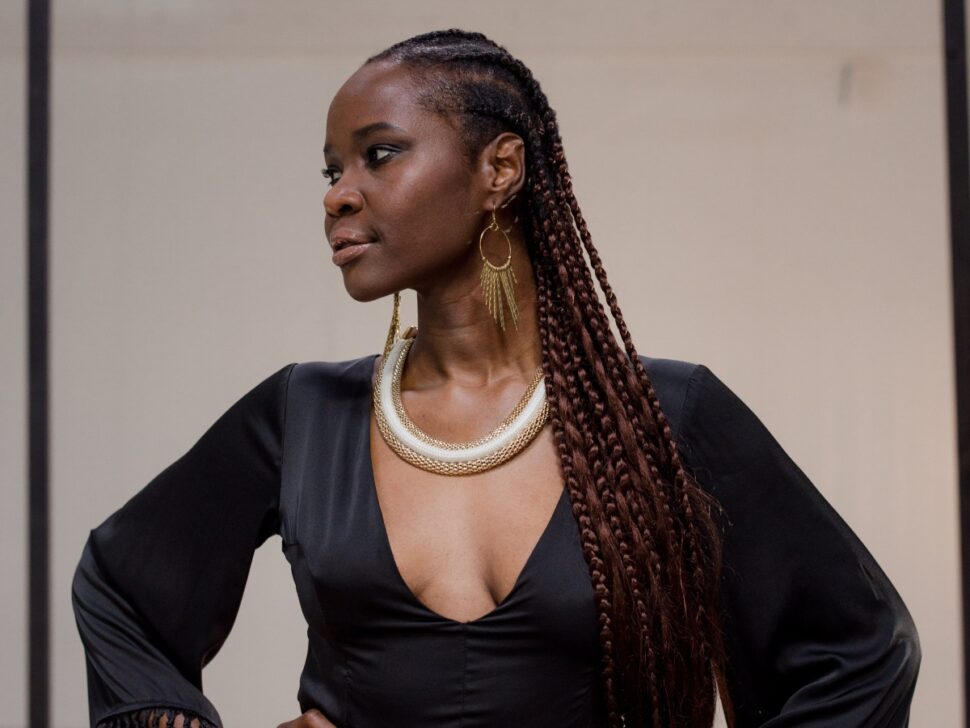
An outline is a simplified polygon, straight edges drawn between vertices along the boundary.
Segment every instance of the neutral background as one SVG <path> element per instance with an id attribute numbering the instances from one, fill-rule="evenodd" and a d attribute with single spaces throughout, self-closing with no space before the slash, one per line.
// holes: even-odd
<path id="1" fill-rule="evenodd" d="M 746 401 L 873 552 L 909 606 L 920 631 L 924 658 L 913 710 L 913 726 L 959 726 L 962 717 L 954 416 L 940 8 L 927 0 L 624 1 L 609 4 L 493 1 L 476 8 L 444 0 L 403 3 L 227 0 L 76 0 L 54 3 L 51 260 L 53 645 L 53 725 L 70 728 L 86 724 L 84 661 L 70 606 L 69 586 L 86 534 L 186 449 L 233 401 L 271 372 L 291 361 L 346 359 L 380 350 L 391 301 L 360 305 L 346 295 L 323 241 L 321 154 L 327 105 L 338 85 L 369 55 L 411 34 L 451 26 L 483 30 L 531 66 L 557 109 L 578 195 L 641 353 L 706 363 Z M 24 104 L 24 3 L 0 2 L 0 285 L 0 475 L 5 493 L 0 518 L 0 624 L 0 726 L 26 723 Z M 258 551 L 235 630 L 205 674 L 205 687 L 229 726 L 269 726 L 297 716 L 296 690 L 305 650 L 305 627 L 277 537 Z"/>

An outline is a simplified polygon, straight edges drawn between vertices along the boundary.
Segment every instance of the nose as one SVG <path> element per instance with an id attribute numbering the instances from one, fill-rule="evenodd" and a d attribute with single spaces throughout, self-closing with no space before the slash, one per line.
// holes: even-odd
<path id="1" fill-rule="evenodd" d="M 359 191 L 354 187 L 348 184 L 341 178 L 340 183 L 330 188 L 324 197 L 324 207 L 327 214 L 333 217 L 338 217 L 359 211 L 363 204 L 363 199 Z"/>

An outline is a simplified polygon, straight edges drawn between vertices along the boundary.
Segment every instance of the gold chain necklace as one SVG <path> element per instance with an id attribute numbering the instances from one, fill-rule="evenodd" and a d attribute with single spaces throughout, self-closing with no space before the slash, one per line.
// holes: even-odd
<path id="1" fill-rule="evenodd" d="M 404 410 L 400 388 L 404 362 L 414 339 L 407 337 L 394 343 L 387 352 L 377 375 L 373 392 L 375 415 L 379 429 L 386 442 L 402 459 L 424 470 L 444 475 L 465 475 L 484 471 L 502 464 L 516 455 L 531 442 L 546 423 L 548 413 L 542 369 L 538 369 L 525 393 L 511 413 L 487 435 L 467 443 L 446 442 L 432 437 L 416 426 Z"/>

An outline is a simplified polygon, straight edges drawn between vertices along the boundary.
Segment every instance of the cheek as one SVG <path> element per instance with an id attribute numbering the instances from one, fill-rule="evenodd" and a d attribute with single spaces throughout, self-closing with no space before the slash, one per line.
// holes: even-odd
<path id="1" fill-rule="evenodd" d="M 428 164 L 412 167 L 399 178 L 394 186 L 393 194 L 388 197 L 386 211 L 393 227 L 386 231 L 394 242 L 429 253 L 465 245 L 472 232 L 472 223 L 477 219 L 472 201 L 469 174 L 464 168 L 456 167 L 455 159 L 431 159 Z"/>

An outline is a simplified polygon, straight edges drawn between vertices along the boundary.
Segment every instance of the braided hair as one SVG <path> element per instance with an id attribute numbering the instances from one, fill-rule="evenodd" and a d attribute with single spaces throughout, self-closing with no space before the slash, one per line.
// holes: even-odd
<path id="1" fill-rule="evenodd" d="M 720 564 L 720 540 L 715 518 L 717 504 L 685 469 L 652 383 L 639 357 L 574 194 L 555 114 L 537 80 L 522 62 L 482 34 L 453 29 L 422 34 L 397 43 L 366 61 L 402 64 L 417 82 L 420 106 L 454 121 L 470 162 L 495 135 L 509 130 L 524 139 L 527 170 L 521 203 L 526 245 L 535 272 L 542 361 L 556 446 L 594 589 L 602 658 L 601 677 L 609 728 L 628 725 L 680 728 L 712 726 L 718 691 L 730 726 L 735 723 L 725 680 L 725 653 L 716 606 Z M 596 277 L 620 336 L 618 341 L 593 282 Z"/>

